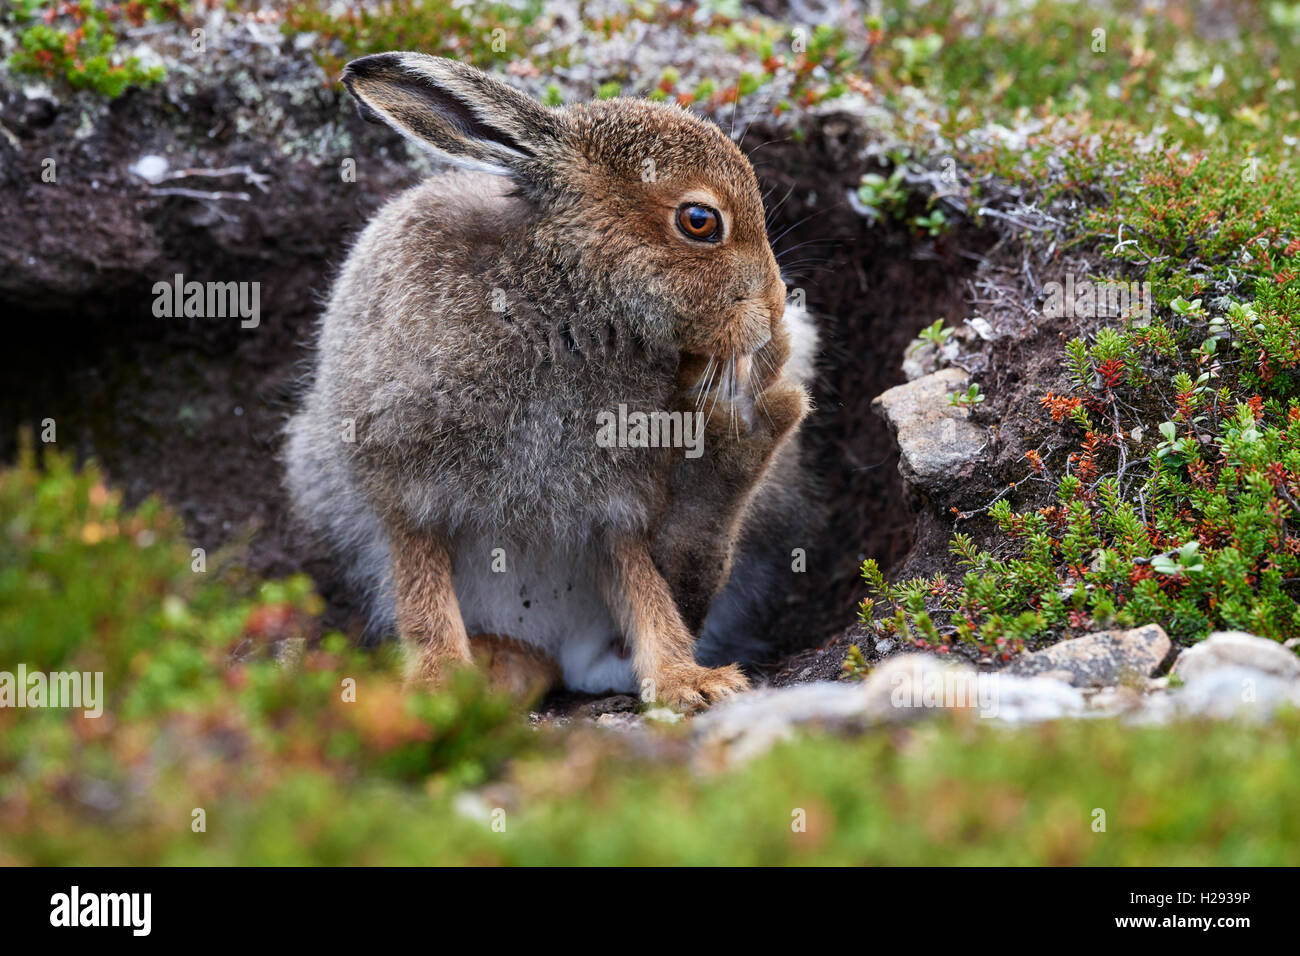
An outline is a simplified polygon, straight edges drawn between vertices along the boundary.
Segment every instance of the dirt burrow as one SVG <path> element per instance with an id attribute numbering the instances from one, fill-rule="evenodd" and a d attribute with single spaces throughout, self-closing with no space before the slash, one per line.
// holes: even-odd
<path id="1" fill-rule="evenodd" d="M 259 575 L 311 572 L 329 604 L 327 623 L 357 633 L 353 606 L 326 562 L 287 519 L 277 457 L 282 427 L 310 366 L 309 340 L 322 298 L 351 238 L 383 200 L 422 175 L 397 137 L 358 121 L 328 90 L 286 101 L 298 128 L 330 127 L 340 154 L 359 157 L 357 183 L 343 183 L 336 164 L 221 132 L 226 105 L 220 88 L 188 98 L 183 116 L 166 103 L 166 93 L 130 93 L 96 116 L 90 135 L 71 135 L 85 120 L 75 109 L 30 111 L 16 91 L 3 92 L 0 105 L 20 147 L 0 141 L 0 193 L 10 214 L 0 221 L 0 302 L 14 331 L 0 359 L 0 456 L 12 458 L 17 427 L 56 419 L 59 446 L 98 460 L 132 503 L 154 492 L 179 511 L 192 540 L 212 553 L 237 542 L 242 563 Z M 774 210 L 771 227 L 791 285 L 803 290 L 822 327 L 822 364 L 806 449 L 832 510 L 825 536 L 810 544 L 803 590 L 790 594 L 767 671 L 792 679 L 782 663 L 791 653 L 823 644 L 844 630 L 861 595 L 857 572 L 864 555 L 896 567 L 912 548 L 916 523 L 899 479 L 894 441 L 869 407 L 876 394 L 901 381 L 902 351 L 920 328 L 941 317 L 955 324 L 965 316 L 965 280 L 993 237 L 967 226 L 933 240 L 902 226 L 869 222 L 850 207 L 846 194 L 859 182 L 870 132 L 852 116 L 805 117 L 803 141 L 791 142 L 787 131 L 751 129 L 755 165 Z M 237 319 L 157 319 L 152 286 L 178 273 L 190 279 L 261 283 L 261 325 L 242 330 Z M 266 193 L 237 180 L 209 188 L 243 188 L 254 195 L 248 203 L 157 196 L 127 167 L 149 153 L 167 156 L 172 166 L 251 167 L 271 176 Z M 43 156 L 57 156 L 62 173 L 58 184 L 41 183 L 35 164 Z M 835 654 L 810 677 L 839 667 Z"/>

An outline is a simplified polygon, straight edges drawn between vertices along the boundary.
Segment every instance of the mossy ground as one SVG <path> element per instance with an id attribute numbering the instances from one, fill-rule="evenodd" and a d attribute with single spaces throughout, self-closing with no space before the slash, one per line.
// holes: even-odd
<path id="1" fill-rule="evenodd" d="M 0 861 L 15 863 L 803 863 L 1296 864 L 1300 854 L 1294 803 L 1300 788 L 1300 723 L 1290 714 L 1265 727 L 1225 724 L 1138 728 L 1096 720 L 1017 730 L 944 722 L 844 739 L 825 734 L 785 745 L 741 768 L 684 767 L 684 729 L 649 729 L 652 746 L 634 756 L 616 734 L 587 727 L 529 727 L 523 712 L 468 678 L 441 694 L 403 693 L 392 648 L 359 652 L 339 634 L 322 634 L 310 581 L 259 582 L 240 572 L 238 553 L 205 555 L 202 572 L 175 519 L 155 501 L 127 510 L 92 468 L 79 470 L 50 449 L 39 465 L 30 453 L 0 476 L 0 622 L 6 666 L 104 672 L 107 706 L 98 720 L 69 711 L 0 709 Z M 715 106 L 737 96 L 780 109 L 777 77 L 802 71 L 807 104 L 861 95 L 892 111 L 900 138 L 937 135 L 978 193 L 993 177 L 1072 214 L 1025 241 L 1087 250 L 1104 266 L 1095 277 L 1151 282 L 1152 319 L 1119 316 L 1080 324 L 1076 344 L 1060 343 L 1068 390 L 1040 397 L 1049 442 L 1022 466 L 1023 481 L 985 511 L 998 537 L 960 545 L 945 579 L 879 586 L 890 611 L 875 626 L 940 650 L 962 640 L 990 655 L 1012 654 L 1024 639 L 1056 639 L 1110 623 L 1157 621 L 1188 642 L 1215 626 L 1241 626 L 1282 640 L 1300 630 L 1295 591 L 1300 463 L 1300 256 L 1295 160 L 1300 4 L 1224 4 L 1231 28 L 1199 22 L 1197 5 L 982 4 L 887 2 L 880 17 L 822 30 L 813 66 L 778 47 L 788 32 L 724 11 L 698 29 L 751 45 L 756 78 L 594 77 L 599 86 Z M 288 16 L 340 39 L 322 61 L 405 39 L 395 20 L 330 19 L 300 4 Z M 610 32 L 672 11 L 646 4 L 589 27 Z M 468 37 L 470 54 L 518 60 L 530 24 L 522 21 L 503 53 Z M 935 148 L 932 140 L 896 161 L 918 162 Z M 500 17 L 544 15 L 513 6 Z M 943 230 L 928 214 L 918 231 Z"/>
<path id="2" fill-rule="evenodd" d="M 682 766 L 686 732 L 675 726 L 653 731 L 654 753 L 632 757 L 615 731 L 529 727 L 520 706 L 490 694 L 471 675 L 439 695 L 402 692 L 394 654 L 354 650 L 342 636 L 318 633 L 319 602 L 304 579 L 260 583 L 243 579 L 221 554 L 210 556 L 202 572 L 175 519 L 153 501 L 128 512 L 92 467 L 79 471 L 52 451 L 39 469 L 30 454 L 0 477 L 0 622 L 12 655 L 32 670 L 105 672 L 104 716 L 63 709 L 0 709 L 0 861 L 7 863 L 352 863 L 800 863 L 1295 864 L 1300 857 L 1300 833 L 1292 807 L 1300 782 L 1300 724 L 1291 716 L 1265 728 L 1235 725 L 1134 729 L 1106 721 L 1008 731 L 970 720 L 845 739 L 823 737 L 788 744 L 744 767 L 720 771 Z M 300 639 L 304 651 L 293 666 L 281 659 Z"/>

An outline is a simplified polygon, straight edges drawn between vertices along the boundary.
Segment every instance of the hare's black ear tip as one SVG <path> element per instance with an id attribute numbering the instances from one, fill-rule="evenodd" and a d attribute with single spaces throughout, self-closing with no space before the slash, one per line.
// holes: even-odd
<path id="1" fill-rule="evenodd" d="M 341 77 L 345 85 L 350 86 L 351 81 L 358 79 L 367 79 L 384 72 L 390 72 L 401 67 L 404 54 L 395 52 L 368 55 L 352 60 L 345 65 Z"/>

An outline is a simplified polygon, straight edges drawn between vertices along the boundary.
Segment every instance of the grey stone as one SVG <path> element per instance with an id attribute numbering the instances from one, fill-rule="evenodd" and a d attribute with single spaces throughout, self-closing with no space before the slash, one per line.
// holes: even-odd
<path id="1" fill-rule="evenodd" d="M 888 390 L 873 401 L 873 409 L 883 417 L 895 434 L 900 451 L 900 472 L 907 483 L 915 488 L 930 490 L 949 482 L 976 458 L 986 443 L 985 430 L 970 422 L 968 409 L 949 405 L 949 394 L 965 389 L 969 376 L 960 368 L 947 368 Z"/>
<path id="2" fill-rule="evenodd" d="M 643 724 L 644 720 L 640 715 L 620 712 L 606 712 L 596 717 L 594 722 L 599 727 L 606 729 L 621 731 L 632 730 L 638 728 Z"/>
<path id="3" fill-rule="evenodd" d="M 1184 719 L 1192 717 L 1219 719 L 1235 718 L 1250 720 L 1263 720 L 1272 716 L 1275 711 L 1284 706 L 1300 707 L 1300 681 L 1279 676 L 1250 667 L 1223 666 L 1195 672 L 1183 688 L 1168 695 L 1176 715 Z"/>
<path id="4" fill-rule="evenodd" d="M 896 655 L 873 669 L 862 684 L 864 712 L 878 722 L 895 723 L 909 722 L 935 710 L 974 708 L 979 706 L 978 682 L 980 677 L 973 667 L 944 660 L 933 655 L 917 653 Z"/>
<path id="5" fill-rule="evenodd" d="M 1086 711 L 1087 703 L 1081 691 L 1067 683 L 1047 676 L 1022 677 L 1002 672 L 980 674 L 982 679 L 989 682 L 987 689 L 981 684 L 981 703 L 978 711 L 980 718 L 991 718 L 1004 723 L 1023 724 L 1080 716 Z"/>
<path id="6" fill-rule="evenodd" d="M 983 672 L 927 654 L 901 654 L 877 667 L 862 683 L 823 682 L 754 691 L 726 701 L 694 719 L 692 728 L 699 751 L 709 754 L 714 765 L 746 760 L 810 727 L 838 729 L 907 723 L 940 713 L 957 711 L 1011 723 L 1032 722 L 1084 714 L 1087 705 L 1081 692 L 1067 684 L 1042 677 L 1018 678 L 1002 672 Z"/>
<path id="7" fill-rule="evenodd" d="M 864 720 L 864 700 L 861 685 L 855 683 L 820 681 L 777 689 L 767 688 L 751 691 L 720 704 L 695 718 L 692 727 L 695 738 L 701 748 L 720 752 L 722 763 L 743 761 L 763 753 L 779 742 L 793 738 L 798 727 L 808 725 L 833 727 Z"/>
<path id="8" fill-rule="evenodd" d="M 1173 673 L 1185 681 L 1223 667 L 1245 667 L 1284 678 L 1300 679 L 1300 658 L 1277 642 L 1239 631 L 1213 632 L 1206 640 L 1183 651 L 1175 663 Z"/>
<path id="9" fill-rule="evenodd" d="M 1160 626 L 1152 624 L 1124 631 L 1105 631 L 1066 641 L 1021 657 L 1009 667 L 1010 673 L 1021 676 L 1040 675 L 1053 677 L 1078 687 L 1107 687 L 1124 681 L 1152 677 L 1171 649 L 1171 641 Z"/>
<path id="10" fill-rule="evenodd" d="M 1098 714 L 1111 715 L 1134 713 L 1143 705 L 1144 695 L 1132 686 L 1119 685 L 1102 688 L 1087 699 L 1089 710 Z"/>

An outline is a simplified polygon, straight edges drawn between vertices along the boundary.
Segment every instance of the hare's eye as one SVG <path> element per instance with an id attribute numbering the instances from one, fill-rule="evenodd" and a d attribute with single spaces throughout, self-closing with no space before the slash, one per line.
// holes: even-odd
<path id="1" fill-rule="evenodd" d="M 718 242 L 722 237 L 721 218 L 718 212 L 710 207 L 698 204 L 685 204 L 677 210 L 677 223 L 679 228 L 688 238 L 709 242 Z"/>

